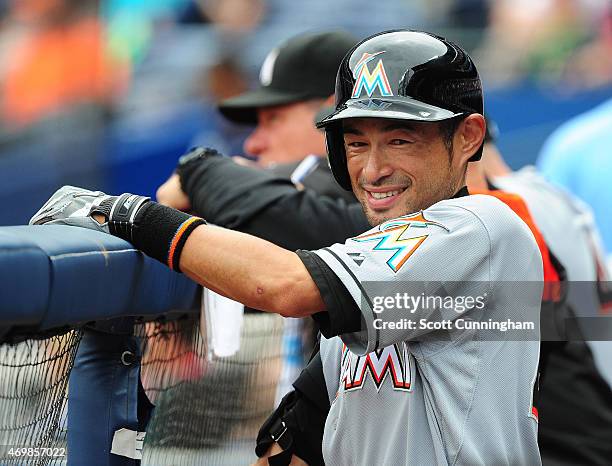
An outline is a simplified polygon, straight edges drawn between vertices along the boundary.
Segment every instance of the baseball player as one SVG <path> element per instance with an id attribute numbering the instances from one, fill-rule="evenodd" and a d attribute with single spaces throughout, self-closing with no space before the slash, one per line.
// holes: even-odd
<path id="1" fill-rule="evenodd" d="M 260 236 L 276 243 L 279 231 L 290 231 L 295 234 L 283 237 L 283 246 L 296 249 L 302 247 L 317 248 L 349 236 L 355 236 L 365 229 L 360 223 L 364 218 L 362 210 L 306 192 L 300 192 L 258 172 L 232 164 L 230 160 L 215 156 L 181 172 L 181 182 L 192 201 L 194 211 L 217 224 Z M 554 313 L 561 316 L 569 312 L 585 317 L 595 317 L 606 304 L 605 295 L 598 297 L 598 285 L 606 282 L 603 256 L 598 250 L 598 235 L 590 213 L 584 204 L 554 188 L 529 166 L 513 174 L 495 147 L 496 126 L 488 121 L 482 163 L 468 165 L 467 182 L 469 190 L 496 190 L 489 193 L 500 195 L 499 187 L 510 193 L 518 193 L 525 201 L 509 203 L 532 228 L 531 214 L 540 231 L 535 231 L 547 271 L 554 271 L 559 262 L 545 259 L 549 254 L 548 247 L 562 265 L 561 275 L 567 276 L 567 298 Z M 539 437 L 540 452 L 545 463 L 564 464 L 604 464 L 610 455 L 610 430 L 612 426 L 612 399 L 609 386 L 609 343 L 602 341 L 574 341 L 566 343 L 546 342 L 543 354 L 550 355 L 551 365 L 541 359 L 541 370 L 547 369 L 545 380 L 541 383 Z M 319 397 L 320 387 L 312 382 L 321 376 L 320 359 L 315 358 L 310 369 L 294 382 L 295 392 L 284 401 L 261 429 L 257 452 L 261 455 L 267 451 L 273 436 L 283 431 L 280 421 L 285 422 L 286 432 L 281 443 L 312 464 L 321 464 L 319 435 L 329 408 L 329 402 Z M 265 202 L 258 205 L 247 199 L 249 189 L 260 193 Z M 515 196 L 505 196 L 502 200 L 512 200 Z"/>
<path id="2" fill-rule="evenodd" d="M 324 429 L 323 452 L 326 464 L 540 464 L 537 442 L 537 410 L 533 404 L 539 349 L 538 330 L 519 341 L 503 331 L 495 338 L 484 339 L 479 332 L 454 325 L 460 320 L 481 324 L 513 318 L 538 322 L 542 288 L 542 259 L 530 229 L 504 204 L 492 196 L 469 196 L 464 181 L 468 162 L 480 159 L 485 130 L 480 79 L 471 58 L 457 45 L 427 33 L 403 30 L 378 34 L 361 42 L 343 59 L 337 79 L 336 111 L 319 124 L 325 128 L 331 169 L 340 186 L 352 188 L 373 228 L 361 235 L 319 250 L 290 252 L 256 237 L 208 225 L 203 220 L 129 193 L 117 197 L 71 187 L 61 188 L 32 219 L 34 224 L 55 223 L 81 226 L 108 232 L 132 242 L 140 250 L 218 292 L 253 307 L 289 317 L 314 316 L 322 331 L 321 358 L 331 407 Z M 401 291 L 429 293 L 430 287 L 467 298 L 476 289 L 483 305 L 418 306 L 414 310 L 423 326 L 396 324 L 410 319 L 406 308 L 390 304 L 384 311 L 384 319 L 379 318 L 381 302 Z M 532 282 L 517 293 L 500 292 L 502 282 Z M 187 165 L 209 155 L 204 151 L 180 162 Z M 449 329 L 439 328 L 448 321 Z"/>
<path id="3" fill-rule="evenodd" d="M 529 166 L 513 174 L 494 144 L 495 131 L 487 131 L 481 164 L 470 164 L 467 176 L 467 184 L 471 192 L 480 189 L 499 197 L 510 205 L 531 228 L 541 249 L 545 267 L 545 280 L 551 284 L 560 279 L 552 276 L 557 268 L 560 275 L 567 276 L 570 282 L 563 285 L 567 290 L 567 300 L 554 304 L 550 295 L 545 298 L 546 306 L 555 305 L 555 322 L 574 315 L 594 317 L 607 302 L 597 297 L 598 273 L 602 272 L 602 255 L 597 251 L 598 235 L 590 214 L 581 203 L 554 188 Z M 612 398 L 605 371 L 606 357 L 597 358 L 599 351 L 603 356 L 607 342 L 585 342 L 575 336 L 572 342 L 550 341 L 542 344 L 546 358 L 540 360 L 540 369 L 547 373 L 540 385 L 540 402 L 539 446 L 544 464 L 605 464 L 610 456 L 612 420 Z M 294 392 L 290 393 L 260 430 L 257 451 L 259 455 L 279 451 L 272 439 L 285 429 L 285 434 L 280 443 L 310 464 L 322 464 L 322 458 L 316 454 L 316 441 L 330 405 L 319 398 L 321 388 L 318 381 L 323 375 L 319 356 L 315 355 L 306 369 L 294 383 Z M 325 199 L 313 199 L 309 202 L 325 212 Z M 335 218 L 329 222 L 339 228 L 341 221 Z M 489 120 L 487 130 L 496 128 Z M 511 193 L 520 193 L 524 201 Z M 589 338 L 587 330 L 581 338 Z M 269 219 L 267 213 L 258 215 Z M 199 182 L 205 181 L 206 177 L 200 177 Z M 344 207 L 345 214 L 351 209 Z M 504 188 L 505 193 L 497 189 Z"/>

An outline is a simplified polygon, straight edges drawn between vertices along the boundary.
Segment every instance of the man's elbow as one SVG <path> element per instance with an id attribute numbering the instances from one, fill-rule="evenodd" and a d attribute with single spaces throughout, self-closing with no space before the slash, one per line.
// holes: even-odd
<path id="1" fill-rule="evenodd" d="M 324 310 L 324 305 L 318 289 L 314 283 L 310 278 L 308 280 L 285 278 L 272 285 L 264 286 L 258 286 L 256 292 L 257 308 L 267 311 L 279 314 L 284 317 L 298 318 L 305 317 Z"/>
<path id="2" fill-rule="evenodd" d="M 293 300 L 286 300 L 285 304 L 280 302 L 278 308 L 274 312 L 284 317 L 289 318 L 300 318 L 307 317 L 315 313 L 322 311 L 324 309 L 320 306 L 319 308 L 310 306 L 311 307 L 304 306 L 303 301 Z"/>

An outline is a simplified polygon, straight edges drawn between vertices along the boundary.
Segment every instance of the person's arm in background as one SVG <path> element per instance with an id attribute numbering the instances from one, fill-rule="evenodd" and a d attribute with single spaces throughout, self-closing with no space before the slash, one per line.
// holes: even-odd
<path id="1" fill-rule="evenodd" d="M 178 173 L 174 175 L 158 190 L 157 197 L 160 202 L 184 210 L 190 209 L 214 224 L 260 237 L 287 249 L 314 249 L 337 242 L 342 242 L 365 231 L 370 228 L 359 204 L 348 204 L 344 201 L 321 196 L 309 190 L 300 191 L 287 179 L 276 176 L 261 169 L 238 165 L 229 158 L 213 155 L 179 168 Z M 178 193 L 181 188 L 184 194 Z"/>
<path id="2" fill-rule="evenodd" d="M 330 406 L 323 370 L 322 361 L 317 344 L 310 361 L 293 384 L 294 390 L 288 393 L 282 400 L 279 405 L 262 426 L 258 434 L 257 440 L 256 453 L 260 458 L 256 465 L 268 465 L 268 457 L 275 457 L 272 464 L 303 464 L 296 461 L 302 460 L 311 466 L 324 465 L 322 450 L 323 431 Z"/>

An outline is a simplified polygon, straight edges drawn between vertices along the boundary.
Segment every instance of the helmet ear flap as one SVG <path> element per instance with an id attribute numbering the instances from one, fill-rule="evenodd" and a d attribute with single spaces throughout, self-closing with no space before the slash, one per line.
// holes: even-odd
<path id="1" fill-rule="evenodd" d="M 326 143 L 328 156 L 328 163 L 332 173 L 337 183 L 344 189 L 348 191 L 352 190 L 350 178 L 348 171 L 342 131 L 342 122 L 334 122 L 325 128 Z"/>

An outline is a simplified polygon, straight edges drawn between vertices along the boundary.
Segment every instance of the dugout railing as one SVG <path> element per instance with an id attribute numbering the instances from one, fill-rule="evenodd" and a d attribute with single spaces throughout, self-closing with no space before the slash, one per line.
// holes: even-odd
<path id="1" fill-rule="evenodd" d="M 200 290 L 192 281 L 142 254 L 123 240 L 87 229 L 59 226 L 18 226 L 0 228 L 0 458 L 0 464 L 132 465 L 140 465 L 141 433 L 148 429 L 152 445 L 165 454 L 146 464 L 237 464 L 241 455 L 220 453 L 220 445 L 228 441 L 252 452 L 253 431 L 270 410 L 279 370 L 282 328 L 275 316 L 259 316 L 242 331 L 244 351 L 216 365 L 206 360 L 205 338 L 201 336 L 199 321 Z M 151 430 L 150 416 L 160 409 L 166 414 Z M 63 448 L 68 457 L 50 455 L 49 447 Z M 198 456 L 203 449 L 217 452 L 215 456 Z M 148 343 L 145 355 L 142 342 Z M 150 399 L 158 406 L 154 411 Z M 147 364 L 147 374 L 141 369 Z"/>

